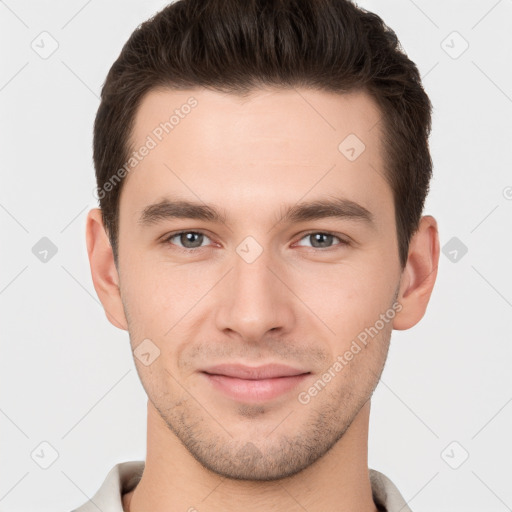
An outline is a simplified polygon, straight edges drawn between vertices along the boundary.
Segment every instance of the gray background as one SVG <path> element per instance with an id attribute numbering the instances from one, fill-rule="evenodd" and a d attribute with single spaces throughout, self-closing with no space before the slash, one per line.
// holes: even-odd
<path id="1" fill-rule="evenodd" d="M 0 3 L 0 37 L 2 61 L 0 68 L 1 159 L 0 218 L 2 238 L 0 292 L 2 352 L 0 420 L 2 431 L 2 464 L 0 470 L 0 511 L 66 511 L 78 506 L 94 495 L 114 463 L 145 458 L 146 400 L 130 353 L 128 334 L 110 325 L 92 286 L 85 242 L 85 221 L 88 210 L 98 205 L 93 196 L 92 127 L 102 82 L 132 29 L 167 4 L 163 1 L 79 0 L 55 1 L 9 0 Z M 511 365 L 512 272 L 510 267 L 512 242 L 512 70 L 512 0 L 452 1 L 373 0 L 360 2 L 361 6 L 378 13 L 397 33 L 408 55 L 418 64 L 435 108 L 431 145 L 435 173 L 425 211 L 438 219 L 442 250 L 437 281 L 426 316 L 411 331 L 394 331 L 387 365 L 373 399 L 369 444 L 369 465 L 391 477 L 415 512 L 470 511 L 500 512 L 512 509 L 511 469 L 512 386 Z M 49 243 L 46 236 L 58 251 L 40 260 Z M 52 464 L 53 449 L 59 456 Z"/>

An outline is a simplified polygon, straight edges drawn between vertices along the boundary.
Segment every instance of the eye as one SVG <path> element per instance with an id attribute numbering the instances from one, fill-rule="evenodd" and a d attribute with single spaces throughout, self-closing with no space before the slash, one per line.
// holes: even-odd
<path id="1" fill-rule="evenodd" d="M 349 245 L 349 242 L 329 232 L 310 232 L 304 236 L 301 240 L 308 239 L 312 241 L 312 244 L 308 246 L 311 247 L 321 249 L 336 247 L 332 245 L 333 240 L 336 239 L 340 242 L 336 245 L 342 246 Z"/>
<path id="2" fill-rule="evenodd" d="M 209 239 L 204 233 L 196 231 L 182 231 L 171 234 L 163 240 L 164 244 L 168 243 L 173 245 L 177 245 L 179 249 L 190 250 L 198 249 L 202 247 L 201 245 L 205 238 Z M 172 242 L 173 239 L 177 239 L 181 245 Z"/>
<path id="3" fill-rule="evenodd" d="M 206 240 L 210 240 L 207 235 L 199 231 L 181 231 L 172 233 L 165 238 L 162 243 L 174 245 L 179 249 L 186 251 L 192 251 L 209 246 L 202 243 Z M 344 246 L 349 245 L 349 241 L 343 239 L 333 233 L 317 231 L 308 233 L 299 240 L 310 240 L 311 244 L 305 246 L 317 249 L 327 249 L 339 246 Z M 333 240 L 338 240 L 338 243 L 333 245 Z"/>

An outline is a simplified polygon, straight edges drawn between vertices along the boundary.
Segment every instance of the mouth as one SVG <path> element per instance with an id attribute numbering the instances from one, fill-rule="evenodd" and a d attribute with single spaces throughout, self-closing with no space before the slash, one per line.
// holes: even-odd
<path id="1" fill-rule="evenodd" d="M 238 401 L 253 402 L 267 401 L 289 392 L 301 383 L 311 372 L 278 364 L 271 364 L 258 367 L 253 367 L 236 364 L 225 364 L 211 367 L 200 372 L 204 375 L 212 387 L 230 398 Z"/>

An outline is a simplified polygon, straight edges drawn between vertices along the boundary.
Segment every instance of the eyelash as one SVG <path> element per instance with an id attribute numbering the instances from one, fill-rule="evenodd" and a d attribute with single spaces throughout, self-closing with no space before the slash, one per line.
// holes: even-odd
<path id="1" fill-rule="evenodd" d="M 337 239 L 341 242 L 336 246 L 325 248 L 320 248 L 310 247 L 308 248 L 316 251 L 327 252 L 325 251 L 333 250 L 340 247 L 349 246 L 350 242 L 344 239 L 332 232 L 328 231 L 314 231 L 314 230 L 304 234 L 298 241 L 300 241 L 309 236 L 315 234 L 319 234 L 330 235 Z M 166 245 L 175 245 L 170 242 L 170 240 L 180 235 L 185 234 L 191 233 L 204 235 L 205 237 L 210 238 L 205 232 L 198 230 L 199 231 L 191 230 L 184 230 L 172 233 L 165 238 L 162 243 Z M 189 253 L 199 251 L 208 247 L 199 247 L 190 249 L 178 246 L 175 246 L 177 250 L 185 253 Z"/>

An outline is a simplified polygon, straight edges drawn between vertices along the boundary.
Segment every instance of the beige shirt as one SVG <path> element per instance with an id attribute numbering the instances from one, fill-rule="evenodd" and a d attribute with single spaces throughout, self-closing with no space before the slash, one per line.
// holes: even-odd
<path id="1" fill-rule="evenodd" d="M 122 501 L 122 495 L 134 489 L 141 478 L 145 463 L 144 461 L 130 461 L 117 464 L 111 469 L 102 485 L 93 498 L 71 512 L 74 512 L 107 512 L 123 512 Z M 374 501 L 381 512 L 411 512 L 404 499 L 392 481 L 383 474 L 370 468 L 369 473 Z"/>

